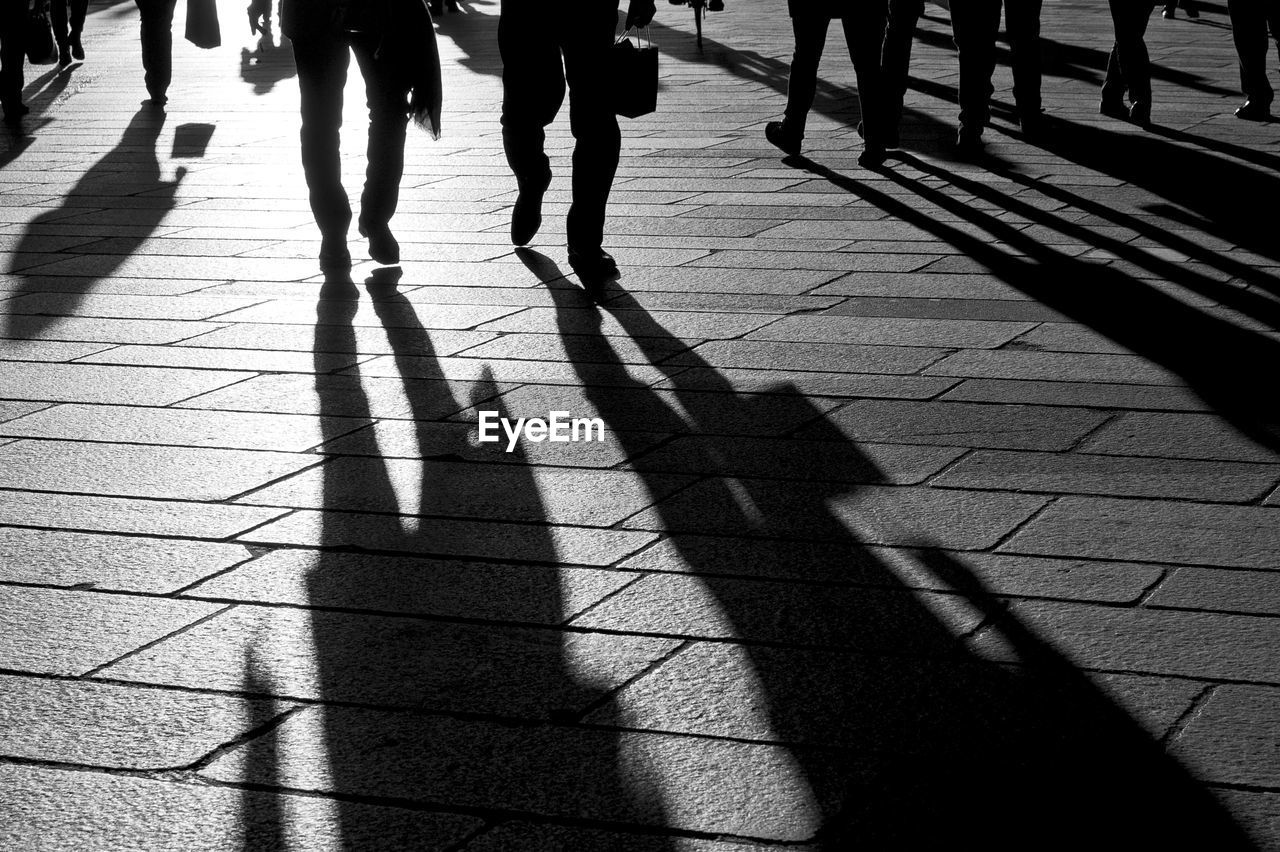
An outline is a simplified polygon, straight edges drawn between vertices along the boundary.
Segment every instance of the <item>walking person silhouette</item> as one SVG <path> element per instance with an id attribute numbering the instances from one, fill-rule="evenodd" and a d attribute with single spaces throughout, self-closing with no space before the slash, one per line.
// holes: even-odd
<path id="1" fill-rule="evenodd" d="M 430 123 L 433 136 L 438 136 L 440 107 L 439 64 L 429 13 L 421 0 L 387 5 L 368 0 L 282 0 L 281 31 L 292 40 L 301 97 L 301 156 L 312 212 L 321 232 L 320 266 L 325 269 L 340 269 L 352 265 L 346 238 L 353 212 L 341 179 L 340 142 L 344 90 L 352 52 L 364 79 L 369 115 L 366 181 L 360 198 L 359 233 L 369 239 L 369 254 L 377 263 L 394 264 L 400 261 L 400 247 L 388 224 L 396 211 L 403 168 L 406 130 L 410 113 L 421 123 Z M 250 6 L 250 28 L 263 25 Z"/>
<path id="2" fill-rule="evenodd" d="M 602 247 L 607 203 L 620 155 L 621 135 L 610 95 L 609 51 L 616 25 L 618 1 L 575 0 L 553 7 L 528 0 L 503 0 L 497 38 L 503 65 L 502 137 L 508 163 L 516 178 L 519 192 L 512 214 L 511 239 L 518 246 L 531 242 L 541 225 L 541 202 L 551 180 L 550 162 L 544 151 L 545 128 L 553 121 L 564 100 L 567 85 L 570 102 L 570 128 L 575 139 L 572 180 L 572 201 L 567 220 L 568 262 L 584 282 L 598 283 L 618 273 L 616 262 Z M 653 0 L 630 0 L 625 28 L 648 25 L 657 10 Z"/>

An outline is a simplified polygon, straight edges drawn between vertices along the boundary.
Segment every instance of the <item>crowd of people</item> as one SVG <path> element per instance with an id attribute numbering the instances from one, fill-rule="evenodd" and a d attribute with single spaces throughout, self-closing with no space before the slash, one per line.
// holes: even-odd
<path id="1" fill-rule="evenodd" d="M 397 206 L 407 122 L 411 113 L 431 113 L 439 129 L 439 61 L 419 46 L 435 41 L 428 12 L 457 11 L 456 0 L 432 0 L 414 15 L 385 0 L 282 0 L 282 29 L 292 42 L 301 93 L 302 161 L 313 213 L 322 236 L 320 262 L 325 270 L 350 267 L 347 233 L 354 214 L 341 181 L 339 146 L 343 88 L 353 53 L 365 83 L 370 111 L 368 166 L 357 224 L 374 261 L 399 263 L 399 246 L 389 226 Z M 502 0 L 497 43 L 503 63 L 502 134 L 505 154 L 519 188 L 511 219 L 511 242 L 525 246 L 541 228 L 542 199 L 551 181 L 550 162 L 543 149 L 546 130 L 568 95 L 574 147 L 567 233 L 569 263 L 584 281 L 600 281 L 618 272 L 614 259 L 602 249 L 606 206 L 620 155 L 621 135 L 610 97 L 609 60 L 620 0 L 572 0 L 560 15 L 528 0 Z M 862 165 L 876 167 L 897 146 L 915 27 L 924 10 L 924 0 L 786 0 L 795 38 L 784 118 L 766 124 L 765 138 L 789 155 L 802 151 L 806 119 L 815 97 L 819 66 L 831 21 L 839 19 L 854 66 L 861 104 Z M 1040 22 L 1043 0 L 963 0 L 950 4 L 951 20 L 959 67 L 957 152 L 977 155 L 988 123 L 1002 12 L 1010 49 L 1016 114 L 1024 135 L 1042 132 Z M 1144 35 L 1158 0 L 1108 0 L 1115 33 L 1098 107 L 1101 113 L 1147 126 L 1152 116 L 1151 70 Z M 23 33 L 31 2 L 50 3 L 61 66 L 85 59 L 81 36 L 87 0 L 0 0 L 0 96 L 7 121 L 15 121 L 28 111 L 22 100 Z M 1269 121 L 1274 94 L 1266 74 L 1270 40 L 1280 41 L 1280 0 L 1227 0 L 1245 101 L 1234 113 L 1243 120 Z M 176 0 L 135 0 L 140 10 L 144 79 L 152 104 L 163 106 L 171 74 L 171 26 Z M 629 0 L 626 28 L 647 25 L 657 12 L 653 0 Z M 252 32 L 269 26 L 272 0 L 252 0 L 248 10 Z M 1162 16 L 1174 18 L 1179 4 L 1190 18 L 1200 15 L 1196 0 L 1166 0 Z M 423 67 L 435 63 L 434 79 Z"/>

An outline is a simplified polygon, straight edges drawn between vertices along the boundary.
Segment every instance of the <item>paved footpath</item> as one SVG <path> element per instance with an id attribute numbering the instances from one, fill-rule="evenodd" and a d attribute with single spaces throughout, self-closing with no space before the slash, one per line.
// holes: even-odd
<path id="1" fill-rule="evenodd" d="M 549 132 L 555 170 L 544 229 L 528 252 L 513 253 L 507 234 L 515 187 L 501 154 L 495 1 L 475 2 L 438 22 L 446 88 L 445 137 L 412 136 L 396 228 L 406 255 L 401 269 L 377 269 L 354 234 L 352 279 L 323 281 L 297 154 L 297 90 L 287 46 L 249 36 L 240 4 L 222 3 L 224 47 L 202 52 L 178 38 L 168 113 L 144 108 L 134 4 L 92 5 L 83 62 L 64 72 L 28 68 L 30 117 L 0 145 L 0 848 L 15 850 L 492 850 L 1207 849 L 1280 848 L 1280 420 L 1278 404 L 1280 125 L 1237 121 L 1237 71 L 1223 2 L 1206 2 L 1199 21 L 1152 19 L 1156 125 L 1147 132 L 1095 112 L 1111 27 L 1103 3 L 1047 0 L 1044 13 L 1048 133 L 1027 141 L 1009 121 L 1009 69 L 1000 68 L 987 158 L 970 164 L 950 156 L 957 71 L 946 10 L 930 4 L 918 37 L 901 152 L 877 172 L 859 168 L 852 72 L 833 31 L 804 157 L 784 159 L 761 135 L 783 108 L 791 37 L 781 1 L 730 0 L 695 48 L 690 10 L 662 4 L 653 34 L 663 53 L 661 110 L 628 122 L 606 240 L 624 270 L 596 307 L 568 272 L 562 240 L 570 146 L 566 112 Z M 477 442 L 479 412 L 544 418 L 554 411 L 603 422 L 603 442 Z M 363 97 L 353 84 L 347 106 L 348 185 L 360 185 Z"/>

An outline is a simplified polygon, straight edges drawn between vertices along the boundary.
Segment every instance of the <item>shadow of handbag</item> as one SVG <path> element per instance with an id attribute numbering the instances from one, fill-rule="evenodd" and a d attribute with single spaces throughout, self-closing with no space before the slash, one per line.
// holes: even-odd
<path id="1" fill-rule="evenodd" d="M 208 49 L 217 47 L 221 45 L 220 28 L 217 12 L 216 0 L 188 0 L 186 14 L 185 38 L 199 48 Z"/>
<path id="2" fill-rule="evenodd" d="M 632 43 L 627 37 L 629 30 L 623 32 L 610 49 L 610 70 L 614 99 L 615 111 L 617 115 L 634 118 L 656 111 L 658 86 L 658 51 L 649 37 L 647 26 L 644 37 L 647 47 Z M 637 43 L 641 38 L 637 32 Z"/>
<path id="3" fill-rule="evenodd" d="M 48 9 L 48 4 L 41 2 L 30 10 L 27 17 L 23 34 L 23 43 L 28 62 L 33 65 L 43 65 L 57 63 L 59 54 Z"/>

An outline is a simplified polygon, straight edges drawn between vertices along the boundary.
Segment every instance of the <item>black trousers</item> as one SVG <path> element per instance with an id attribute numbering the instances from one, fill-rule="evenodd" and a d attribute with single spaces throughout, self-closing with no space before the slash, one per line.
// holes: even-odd
<path id="1" fill-rule="evenodd" d="M 885 137 L 886 110 L 884 104 L 884 89 L 881 77 L 881 51 L 883 47 L 887 6 L 883 1 L 859 4 L 859 11 L 840 19 L 855 72 L 860 100 L 864 136 L 868 145 L 882 144 Z M 796 14 L 792 16 L 795 46 L 788 82 L 788 100 L 784 115 L 787 134 L 802 138 L 807 116 L 815 99 L 818 71 L 831 19 L 825 15 Z"/>
<path id="2" fill-rule="evenodd" d="M 954 40 L 958 51 L 960 123 L 963 130 L 980 133 L 988 124 L 990 116 L 990 99 L 994 92 L 992 80 L 996 63 L 996 43 L 1003 4 L 1007 32 L 1012 53 L 1013 95 L 1018 113 L 1023 116 L 1037 116 L 1041 109 L 1041 89 L 1040 26 L 1041 0 L 960 0 L 951 4 L 951 10 Z"/>
<path id="3" fill-rule="evenodd" d="M 145 85 L 150 96 L 154 99 L 163 99 L 171 82 L 172 74 L 172 23 L 177 0 L 134 0 L 140 12 L 141 27 L 140 31 Z"/>
<path id="4" fill-rule="evenodd" d="M 78 37 L 82 33 L 87 11 L 87 0 L 51 0 L 50 13 L 56 40 L 60 47 L 65 47 L 71 38 Z"/>
<path id="5" fill-rule="evenodd" d="M 1266 64 L 1269 45 L 1268 34 L 1280 44 L 1280 0 L 1228 0 L 1228 10 L 1232 25 L 1233 37 L 1239 61 L 1242 90 L 1248 100 L 1270 105 L 1274 97 L 1273 89 L 1267 78 Z"/>
<path id="6" fill-rule="evenodd" d="M 313 215 L 324 237 L 345 239 L 353 212 L 341 178 L 340 137 L 343 109 L 343 93 L 353 52 L 364 80 L 370 120 L 368 136 L 366 178 L 360 203 L 360 223 L 386 225 L 395 213 L 403 169 L 407 119 L 408 89 L 385 64 L 374 59 L 377 37 L 357 35 L 348 38 L 337 35 L 294 39 L 293 48 L 301 98 L 301 157 Z"/>
<path id="7" fill-rule="evenodd" d="M 550 176 L 550 163 L 544 151 L 545 129 L 554 120 L 568 91 L 570 106 L 570 126 L 575 142 L 572 160 L 572 200 L 567 222 L 568 246 L 581 252 L 597 249 L 602 245 L 607 203 L 620 156 L 621 135 L 610 95 L 608 52 L 616 29 L 617 0 L 564 0 L 551 6 L 526 0 L 503 0 L 497 38 L 503 65 L 503 98 L 501 122 L 507 162 L 520 185 L 543 186 Z"/>
<path id="8" fill-rule="evenodd" d="M 900 121 L 906 89 L 915 30 L 920 16 L 923 12 L 923 0 L 888 0 L 888 13 L 883 44 L 881 69 L 889 124 L 895 128 Z"/>
<path id="9" fill-rule="evenodd" d="M 1115 36 L 1115 42 L 1109 57 L 1102 92 L 1103 101 L 1121 104 L 1126 90 L 1132 103 L 1150 104 L 1152 99 L 1150 63 L 1145 37 L 1148 22 L 1156 4 L 1153 0 L 1109 0 Z"/>
<path id="10" fill-rule="evenodd" d="M 24 80 L 23 67 L 25 61 L 24 46 L 24 32 L 28 5 L 26 0 L 0 0 L 0 102 L 7 113 L 22 103 L 22 92 Z"/>

